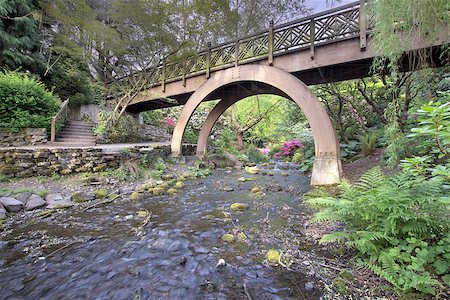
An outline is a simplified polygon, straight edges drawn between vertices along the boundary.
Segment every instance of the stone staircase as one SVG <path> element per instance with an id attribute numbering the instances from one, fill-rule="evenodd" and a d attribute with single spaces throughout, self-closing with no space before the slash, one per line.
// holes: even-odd
<path id="1" fill-rule="evenodd" d="M 91 146 L 95 145 L 96 138 L 93 131 L 94 123 L 81 121 L 67 120 L 56 136 L 55 141 L 52 145 L 57 146 L 75 147 L 82 146 Z"/>

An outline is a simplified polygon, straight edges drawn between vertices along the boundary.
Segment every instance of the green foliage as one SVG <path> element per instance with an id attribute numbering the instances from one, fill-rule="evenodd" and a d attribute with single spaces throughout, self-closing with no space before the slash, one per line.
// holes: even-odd
<path id="1" fill-rule="evenodd" d="M 101 111 L 97 116 L 98 122 L 94 129 L 95 133 L 103 138 L 105 143 L 116 143 L 131 142 L 135 142 L 140 140 L 139 133 L 139 126 L 135 118 L 129 115 L 125 114 L 119 117 L 119 115 L 113 112 L 105 112 Z"/>
<path id="2" fill-rule="evenodd" d="M 450 247 L 450 226 L 448 212 L 450 198 L 442 188 L 442 181 L 429 181 L 408 172 L 402 172 L 392 177 L 387 177 L 382 174 L 379 168 L 374 168 L 362 176 L 356 184 L 351 185 L 346 182 L 341 183 L 342 193 L 336 197 L 320 197 L 307 200 L 308 203 L 321 209 L 313 219 L 318 222 L 329 221 L 337 221 L 344 222 L 347 226 L 347 230 L 324 235 L 321 240 L 322 243 L 338 242 L 358 251 L 356 263 L 367 267 L 393 284 L 397 291 L 405 293 L 415 290 L 433 295 L 436 287 L 440 286 L 439 279 L 449 275 Z"/>
<path id="3" fill-rule="evenodd" d="M 359 136 L 359 140 L 362 153 L 367 156 L 368 155 L 372 154 L 375 149 L 377 141 L 378 136 L 376 132 L 368 132 L 363 135 Z"/>
<path id="4" fill-rule="evenodd" d="M 422 142 L 428 147 L 427 152 L 434 154 L 437 160 L 448 159 L 450 158 L 450 92 L 442 93 L 443 97 L 442 96 L 443 103 L 439 102 L 430 102 L 426 105 L 423 105 L 417 112 L 419 116 L 419 123 L 417 127 L 411 129 L 412 133 L 407 136 L 410 137 L 417 137 L 419 136 L 427 138 Z"/>
<path id="5" fill-rule="evenodd" d="M 37 1 L 33 0 L 9 0 L 7 1 L 0 1 L 0 66 L 11 70 L 15 70 L 21 68 L 37 73 L 41 73 L 44 67 L 44 58 L 40 51 L 40 41 L 39 20 L 41 16 L 38 10 Z"/>
<path id="6" fill-rule="evenodd" d="M 57 40 L 55 45 L 50 50 L 50 57 L 56 57 L 54 66 L 52 66 L 43 78 L 44 83 L 53 90 L 53 92 L 59 95 L 61 99 L 70 99 L 70 106 L 76 106 L 86 104 L 100 104 L 104 98 L 104 86 L 98 83 L 92 83 L 90 80 L 91 74 L 90 76 L 88 65 L 83 54 L 70 50 L 70 46 L 62 44 L 63 43 Z"/>
<path id="7" fill-rule="evenodd" d="M 430 43 L 443 33 L 448 26 L 448 0 L 380 0 L 376 1 L 370 1 L 370 11 L 374 14 L 375 25 L 372 33 L 375 49 L 381 60 L 387 58 L 393 68 L 405 50 L 410 49 L 412 44 L 419 40 L 426 44 Z M 421 55 L 426 55 L 426 51 L 421 51 Z"/>
<path id="8" fill-rule="evenodd" d="M 344 160 L 350 159 L 351 158 L 357 154 L 361 146 L 359 142 L 355 140 L 351 140 L 347 143 L 341 143 L 340 146 L 341 158 Z"/>
<path id="9" fill-rule="evenodd" d="M 267 162 L 269 159 L 270 158 L 266 155 L 257 150 L 255 146 L 250 144 L 249 146 L 248 144 L 244 152 L 245 156 L 247 157 L 249 162 L 256 163 Z"/>
<path id="10" fill-rule="evenodd" d="M 167 168 L 167 167 L 164 161 L 161 157 L 158 157 L 155 163 L 154 162 L 154 166 L 159 175 L 160 178 L 163 173 L 164 173 Z"/>
<path id="11" fill-rule="evenodd" d="M 23 73 L 6 71 L 0 73 L 0 127 L 15 128 L 49 128 L 52 116 L 58 111 L 60 102 L 52 93 L 47 90 L 43 84 Z"/>
<path id="12" fill-rule="evenodd" d="M 163 127 L 164 125 L 164 114 L 162 110 L 153 110 L 151 111 L 147 111 L 142 113 L 143 119 L 145 124 L 148 124 L 160 127 Z"/>
<path id="13" fill-rule="evenodd" d="M 211 171 L 207 166 L 206 167 L 202 161 L 196 161 L 193 167 L 188 167 L 193 176 L 201 178 L 211 175 Z"/>

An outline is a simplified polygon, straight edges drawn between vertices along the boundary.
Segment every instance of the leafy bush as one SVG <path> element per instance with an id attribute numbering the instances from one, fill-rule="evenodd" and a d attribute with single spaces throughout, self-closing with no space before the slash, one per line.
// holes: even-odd
<path id="1" fill-rule="evenodd" d="M 97 117 L 98 121 L 97 125 L 94 129 L 95 133 L 103 138 L 105 143 L 116 143 L 131 142 L 135 142 L 140 140 L 139 132 L 139 126 L 136 120 L 132 116 L 128 115 L 123 115 L 119 117 L 119 115 L 113 112 L 100 112 Z"/>
<path id="2" fill-rule="evenodd" d="M 51 123 L 51 118 L 55 115 L 59 108 L 60 102 L 51 92 L 47 90 L 43 84 L 23 73 L 6 71 L 8 72 L 0 72 L 0 127 L 12 128 L 16 129 L 21 128 L 49 128 Z"/>
<path id="3" fill-rule="evenodd" d="M 266 162 L 268 161 L 268 157 L 269 156 L 265 155 L 258 150 L 257 150 L 255 146 L 250 144 L 251 145 L 248 145 L 244 152 L 246 153 L 244 153 L 248 159 L 249 162 L 257 163 Z"/>
<path id="4" fill-rule="evenodd" d="M 360 144 L 358 141 L 354 140 L 351 140 L 347 143 L 342 143 L 340 144 L 340 148 L 341 158 L 344 160 L 349 159 L 356 155 L 358 152 L 360 148 Z"/>
<path id="5" fill-rule="evenodd" d="M 402 172 L 392 177 L 385 177 L 378 168 L 374 168 L 361 177 L 358 183 L 351 185 L 345 182 L 341 184 L 342 192 L 338 197 L 321 197 L 308 200 L 309 203 L 322 209 L 314 217 L 316 222 L 329 221 L 342 221 L 349 227 L 344 231 L 324 235 L 321 240 L 322 243 L 338 242 L 357 251 L 356 263 L 369 268 L 374 272 L 389 281 L 397 291 L 406 293 L 415 290 L 429 294 L 435 294 L 435 288 L 441 285 L 439 279 L 446 284 L 450 284 L 450 242 L 448 210 L 450 198 L 442 188 L 442 181 L 430 181 L 407 172 Z"/>

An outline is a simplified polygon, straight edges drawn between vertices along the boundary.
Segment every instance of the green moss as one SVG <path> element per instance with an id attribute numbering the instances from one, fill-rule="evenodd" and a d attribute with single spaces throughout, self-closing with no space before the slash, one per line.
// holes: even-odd
<path id="1" fill-rule="evenodd" d="M 334 289 L 341 294 L 344 295 L 347 293 L 347 287 L 346 283 L 344 279 L 340 277 L 336 277 L 338 278 L 333 279 L 332 284 L 333 289 Z"/>
<path id="2" fill-rule="evenodd" d="M 227 233 L 228 234 L 224 234 L 221 239 L 225 242 L 228 243 L 233 243 L 235 240 L 235 236 L 233 234 Z"/>
<path id="3" fill-rule="evenodd" d="M 106 189 L 102 188 L 95 190 L 94 193 L 95 197 L 99 199 L 104 198 L 108 195 L 108 191 Z"/>
<path id="4" fill-rule="evenodd" d="M 236 211 L 243 211 L 248 209 L 249 207 L 249 205 L 244 203 L 233 203 L 232 205 L 231 203 L 230 209 Z"/>
<path id="5" fill-rule="evenodd" d="M 242 232 L 239 232 L 237 235 L 238 240 L 242 241 L 246 241 L 247 240 L 247 236 Z"/>
<path id="6" fill-rule="evenodd" d="M 85 194 L 81 192 L 74 192 L 71 197 L 72 201 L 77 202 L 75 203 L 80 203 L 88 201 L 87 200 Z"/>
<path id="7" fill-rule="evenodd" d="M 165 189 L 160 187 L 156 187 L 154 188 L 153 189 L 153 195 L 162 195 L 164 193 Z"/>
<path id="8" fill-rule="evenodd" d="M 185 183 L 181 181 L 178 181 L 177 183 L 176 181 L 175 188 L 180 189 L 184 188 L 185 187 Z"/>
<path id="9" fill-rule="evenodd" d="M 164 180 L 170 180 L 174 178 L 175 177 L 171 174 L 165 174 L 160 177 Z"/>
<path id="10" fill-rule="evenodd" d="M 130 196 L 129 197 L 130 200 L 134 201 L 138 201 L 140 198 L 140 194 L 137 192 L 132 192 Z"/>
<path id="11" fill-rule="evenodd" d="M 262 192 L 261 191 L 261 189 L 259 187 L 255 186 L 251 189 L 251 193 L 255 193 L 254 194 Z"/>
<path id="12" fill-rule="evenodd" d="M 110 194 L 108 197 L 108 199 L 114 199 L 118 197 L 120 195 L 113 193 L 115 194 Z"/>
<path id="13" fill-rule="evenodd" d="M 167 193 L 170 197 L 171 196 L 177 193 L 177 190 L 173 188 L 169 189 L 168 188 Z"/>
<path id="14" fill-rule="evenodd" d="M 266 256 L 265 256 L 268 262 L 272 264 L 278 264 L 280 260 L 280 252 L 278 250 L 272 249 L 268 251 L 267 250 Z"/>
<path id="15" fill-rule="evenodd" d="M 138 211 L 137 214 L 138 217 L 143 218 L 147 217 L 149 215 L 148 211 Z"/>

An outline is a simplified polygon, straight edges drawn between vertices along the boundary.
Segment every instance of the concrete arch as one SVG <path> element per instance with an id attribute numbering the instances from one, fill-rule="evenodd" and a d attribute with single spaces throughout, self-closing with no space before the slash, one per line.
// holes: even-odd
<path id="1" fill-rule="evenodd" d="M 251 81 L 264 83 L 280 91 L 294 101 L 304 113 L 312 129 L 315 145 L 315 159 L 311 179 L 311 185 L 321 185 L 334 184 L 340 182 L 341 168 L 339 145 L 335 131 L 325 109 L 318 99 L 306 85 L 294 76 L 289 73 L 274 67 L 259 65 L 245 65 L 213 73 L 210 79 L 192 94 L 183 109 L 174 130 L 172 141 L 172 155 L 177 156 L 181 155 L 182 139 L 185 129 L 191 116 L 200 103 L 211 94 L 224 86 L 245 81 Z M 206 147 L 207 138 L 212 128 L 219 117 L 228 107 L 242 98 L 230 97 L 219 102 L 209 115 L 201 131 L 198 150 L 203 152 Z"/>

